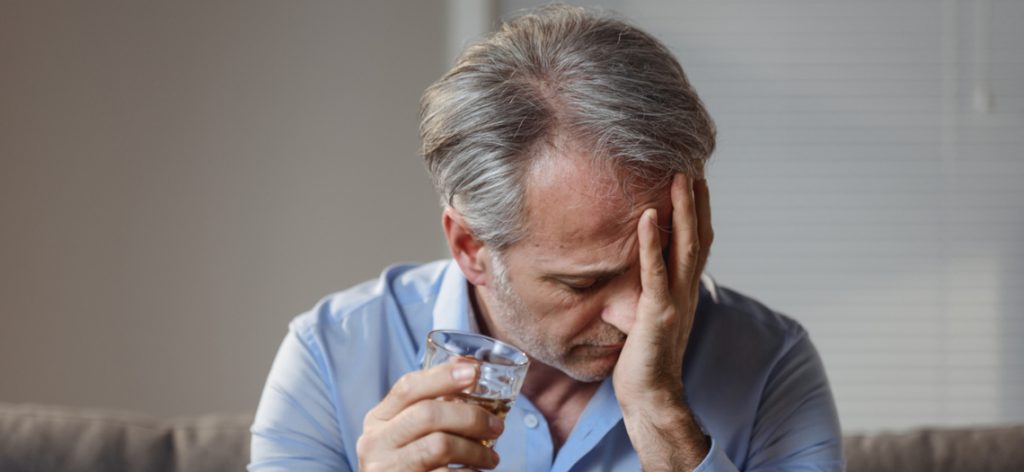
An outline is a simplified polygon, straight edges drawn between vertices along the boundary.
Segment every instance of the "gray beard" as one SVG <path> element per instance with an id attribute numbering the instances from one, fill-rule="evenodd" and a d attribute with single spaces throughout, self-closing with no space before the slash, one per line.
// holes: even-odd
<path id="1" fill-rule="evenodd" d="M 502 322 L 503 335 L 514 345 L 524 350 L 530 358 L 555 368 L 577 381 L 586 383 L 601 381 L 612 372 L 585 372 L 577 370 L 565 362 L 570 353 L 571 346 L 562 346 L 544 342 L 543 332 L 538 332 L 536 323 L 531 322 L 528 309 L 522 299 L 510 285 L 507 271 L 499 256 L 492 257 L 493 274 L 491 287 L 492 301 L 495 306 L 491 307 L 491 316 Z M 593 341 L 594 344 L 608 344 L 620 342 L 624 339 L 624 335 L 616 330 L 614 335 L 609 333 Z"/>

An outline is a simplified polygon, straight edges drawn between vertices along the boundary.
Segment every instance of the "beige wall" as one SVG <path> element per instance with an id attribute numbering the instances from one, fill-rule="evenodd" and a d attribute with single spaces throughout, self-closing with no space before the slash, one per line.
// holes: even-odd
<path id="1" fill-rule="evenodd" d="M 445 14 L 443 2 L 131 2 L 7 2 L 0 3 L 0 377 L 0 401 L 35 402 L 126 408 L 165 415 L 254 410 L 270 362 L 290 319 L 328 293 L 376 275 L 386 264 L 402 260 L 428 260 L 444 256 L 436 200 L 417 154 L 416 115 L 419 94 L 445 67 Z"/>

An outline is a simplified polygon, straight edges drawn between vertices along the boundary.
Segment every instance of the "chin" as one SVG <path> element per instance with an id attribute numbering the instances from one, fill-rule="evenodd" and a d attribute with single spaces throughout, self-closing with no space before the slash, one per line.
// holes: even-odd
<path id="1" fill-rule="evenodd" d="M 563 371 L 563 372 L 577 382 L 588 383 L 601 382 L 611 374 L 609 373 L 589 373 L 585 372 Z"/>
<path id="2" fill-rule="evenodd" d="M 563 366 L 560 370 L 564 373 L 578 382 L 589 383 L 602 381 L 611 375 L 617 362 L 617 357 L 611 357 L 607 356 L 602 358 L 590 359 L 571 366 Z"/>

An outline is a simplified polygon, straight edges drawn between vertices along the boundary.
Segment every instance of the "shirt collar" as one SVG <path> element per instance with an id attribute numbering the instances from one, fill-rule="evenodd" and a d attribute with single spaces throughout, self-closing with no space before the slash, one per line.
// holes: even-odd
<path id="1" fill-rule="evenodd" d="M 449 260 L 444 272 L 436 297 L 432 314 L 432 330 L 445 329 L 465 331 L 479 333 L 479 328 L 470 303 L 470 285 L 455 260 Z M 421 365 L 425 352 L 426 343 L 422 343 L 418 353 L 418 358 Z"/>

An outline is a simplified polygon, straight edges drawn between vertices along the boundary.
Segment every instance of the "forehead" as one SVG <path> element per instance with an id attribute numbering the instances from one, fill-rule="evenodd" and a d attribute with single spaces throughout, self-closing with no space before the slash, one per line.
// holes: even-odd
<path id="1" fill-rule="evenodd" d="M 626 193 L 620 183 L 623 176 L 607 166 L 596 163 L 590 153 L 575 146 L 564 145 L 550 148 L 532 164 L 525 177 L 525 209 L 526 237 L 517 245 L 537 259 L 570 259 L 579 263 L 598 262 L 592 259 L 607 258 L 628 248 L 634 239 L 637 219 L 645 207 L 657 206 L 660 215 L 669 216 L 665 206 L 671 207 L 667 190 L 659 192 L 644 192 L 632 195 Z"/>

